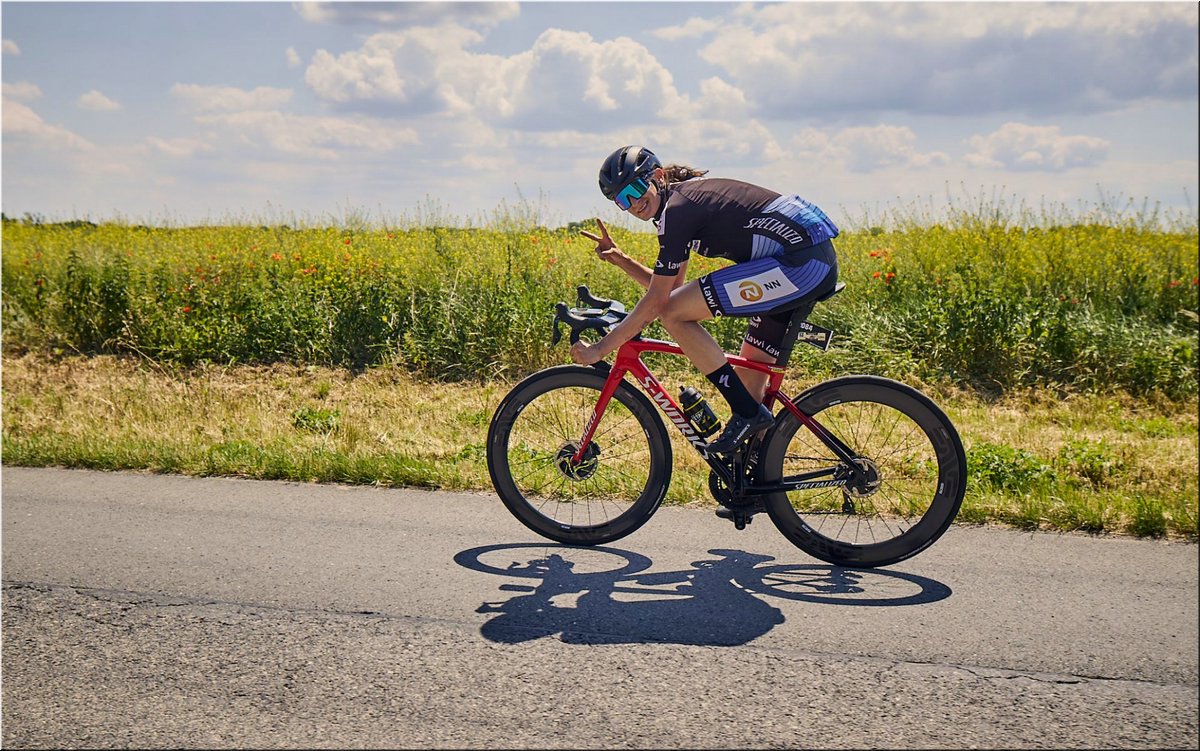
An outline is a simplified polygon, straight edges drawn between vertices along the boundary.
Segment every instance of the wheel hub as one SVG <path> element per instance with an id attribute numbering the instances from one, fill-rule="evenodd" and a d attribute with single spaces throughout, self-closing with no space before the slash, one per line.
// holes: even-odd
<path id="1" fill-rule="evenodd" d="M 563 475 L 569 479 L 577 482 L 586 480 L 592 477 L 598 469 L 599 463 L 598 458 L 601 452 L 599 446 L 595 441 L 591 442 L 585 450 L 581 459 L 577 464 L 573 460 L 579 448 L 577 441 L 572 441 L 564 444 L 558 451 L 556 455 L 556 466 Z"/>
<path id="2" fill-rule="evenodd" d="M 845 485 L 845 490 L 848 495 L 855 498 L 865 498 L 877 493 L 882 483 L 877 463 L 865 457 L 857 457 L 854 462 L 856 468 L 853 478 Z"/>

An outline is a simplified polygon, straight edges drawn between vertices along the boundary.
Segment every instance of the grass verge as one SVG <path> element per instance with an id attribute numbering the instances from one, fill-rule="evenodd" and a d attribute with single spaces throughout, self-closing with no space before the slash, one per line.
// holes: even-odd
<path id="1" fill-rule="evenodd" d="M 417 380 L 396 368 L 370 368 L 360 372 L 324 367 L 260 366 L 170 368 L 112 356 L 52 358 L 31 354 L 3 359 L 3 464 L 10 466 L 57 466 L 290 480 L 491 491 L 485 463 L 485 439 L 490 416 L 511 383 L 453 384 Z M 1060 394 L 1030 389 L 994 400 L 924 385 L 958 426 L 968 453 L 970 480 L 959 523 L 999 523 L 1024 528 L 1187 539 L 1197 539 L 1198 424 L 1195 404 L 1130 399 L 1119 395 Z M 676 445 L 677 468 L 667 503 L 712 505 L 706 489 L 706 469 L 686 446 Z M 703 380 L 681 372 L 680 383 Z"/>

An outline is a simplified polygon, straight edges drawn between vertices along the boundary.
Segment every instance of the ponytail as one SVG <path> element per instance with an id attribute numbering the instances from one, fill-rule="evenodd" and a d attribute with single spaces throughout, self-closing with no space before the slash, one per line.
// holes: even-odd
<path id="1" fill-rule="evenodd" d="M 664 166 L 665 180 L 669 183 L 676 183 L 703 176 L 708 173 L 708 170 L 698 170 L 689 166 L 674 164 Z"/>

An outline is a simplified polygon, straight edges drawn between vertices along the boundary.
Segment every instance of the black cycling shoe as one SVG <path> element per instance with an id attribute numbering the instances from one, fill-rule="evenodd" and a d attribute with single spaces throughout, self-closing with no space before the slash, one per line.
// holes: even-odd
<path id="1" fill-rule="evenodd" d="M 715 440 L 707 444 L 705 451 L 707 455 L 728 454 L 738 447 L 742 442 L 762 429 L 770 426 L 774 420 L 772 413 L 764 406 L 760 404 L 758 408 L 758 412 L 753 418 L 746 418 L 736 414 L 732 416 L 721 435 Z"/>

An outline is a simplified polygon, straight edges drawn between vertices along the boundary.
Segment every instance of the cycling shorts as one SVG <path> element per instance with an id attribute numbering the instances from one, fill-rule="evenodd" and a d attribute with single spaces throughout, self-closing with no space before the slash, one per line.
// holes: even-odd
<path id="1" fill-rule="evenodd" d="M 831 241 L 826 240 L 808 248 L 732 265 L 701 277 L 698 282 L 705 301 L 714 316 L 747 317 L 751 319 L 744 341 L 778 359 L 789 324 L 798 313 L 807 318 L 816 299 L 831 291 L 837 283 L 838 269 L 836 255 Z"/>

